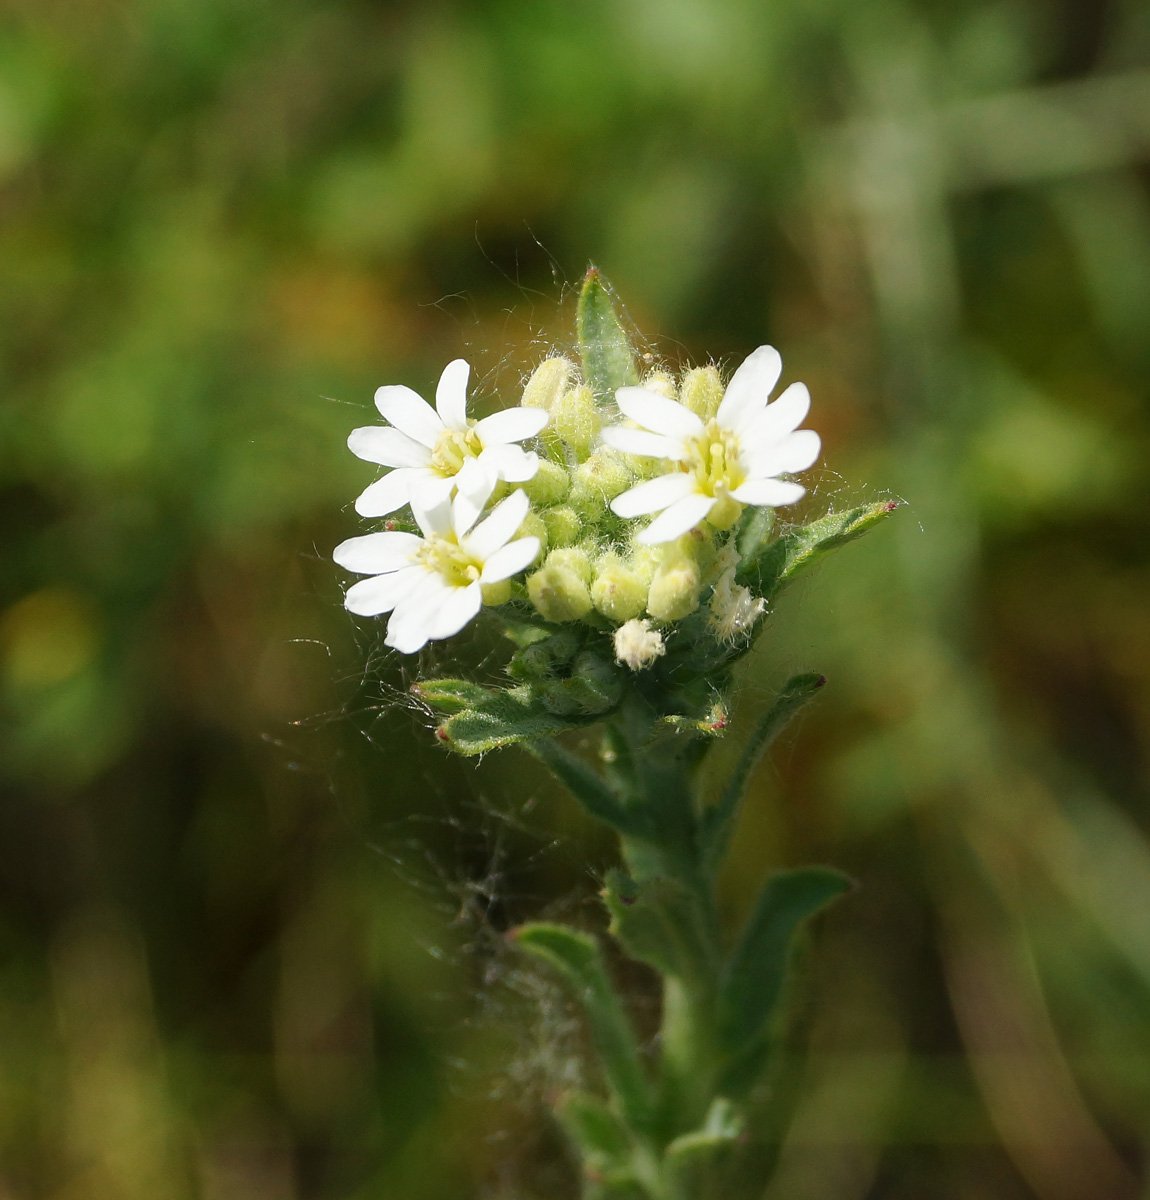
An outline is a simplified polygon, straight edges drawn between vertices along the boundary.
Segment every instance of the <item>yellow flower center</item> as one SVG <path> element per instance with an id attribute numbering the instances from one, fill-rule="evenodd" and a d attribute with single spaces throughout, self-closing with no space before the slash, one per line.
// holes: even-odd
<path id="1" fill-rule="evenodd" d="M 445 429 L 437 441 L 431 455 L 431 467 L 444 477 L 452 477 L 459 473 L 467 459 L 477 457 L 483 449 L 482 442 L 474 430 L 474 426 L 470 424 L 466 430 Z"/>
<path id="2" fill-rule="evenodd" d="M 681 466 L 694 476 L 700 492 L 714 497 L 718 502 L 707 516 L 708 523 L 719 529 L 729 528 L 737 518 L 743 506 L 729 495 L 746 480 L 747 476 L 742 464 L 740 442 L 737 435 L 713 419 L 707 423 L 701 434 L 686 442 L 687 456 Z"/>
<path id="3" fill-rule="evenodd" d="M 739 440 L 736 434 L 711 420 L 699 436 L 687 442 L 688 455 L 683 464 L 695 477 L 701 491 L 720 499 L 741 485 L 746 480 L 746 473 L 742 466 Z"/>
<path id="4" fill-rule="evenodd" d="M 417 555 L 417 560 L 441 576 L 449 586 L 465 588 L 477 580 L 481 574 L 482 564 L 467 552 L 452 538 L 432 534 L 426 538 Z"/>

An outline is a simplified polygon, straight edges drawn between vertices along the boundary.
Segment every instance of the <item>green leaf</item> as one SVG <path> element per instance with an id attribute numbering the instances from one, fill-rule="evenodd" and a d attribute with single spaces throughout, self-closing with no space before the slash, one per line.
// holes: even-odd
<path id="1" fill-rule="evenodd" d="M 597 941 L 589 935 L 558 925 L 533 922 L 514 931 L 515 941 L 520 947 L 554 967 L 572 990 L 586 1012 L 592 1039 L 602 1062 L 607 1082 L 624 1121 L 634 1130 L 649 1130 L 653 1115 L 653 1098 L 650 1084 L 642 1064 L 634 1032 L 613 988 Z"/>
<path id="2" fill-rule="evenodd" d="M 824 554 L 860 536 L 893 512 L 898 506 L 898 501 L 888 501 L 858 507 L 841 513 L 833 513 L 785 534 L 742 563 L 737 574 L 738 581 L 769 601 L 793 576 Z"/>
<path id="3" fill-rule="evenodd" d="M 586 1180 L 584 1193 L 586 1200 L 652 1200 L 652 1192 L 641 1184 L 633 1171 L 627 1169 L 617 1172 L 610 1172 L 602 1177 Z"/>
<path id="4" fill-rule="evenodd" d="M 583 1161 L 594 1170 L 601 1173 L 611 1168 L 624 1166 L 631 1153 L 631 1141 L 629 1132 L 616 1113 L 601 1098 L 582 1092 L 574 1092 L 563 1096 L 556 1108 L 556 1115 L 569 1136 L 579 1149 Z"/>
<path id="5" fill-rule="evenodd" d="M 730 1190 L 724 1177 L 743 1130 L 743 1122 L 729 1101 L 721 1096 L 713 1103 L 702 1128 L 679 1137 L 670 1143 L 665 1152 L 665 1173 L 670 1197 L 677 1200 L 726 1200 Z"/>
<path id="6" fill-rule="evenodd" d="M 598 399 L 604 401 L 613 399 L 616 388 L 637 384 L 638 380 L 632 347 L 619 319 L 611 290 L 596 268 L 592 266 L 585 276 L 577 307 L 577 332 L 584 378 Z"/>
<path id="7" fill-rule="evenodd" d="M 726 851 L 750 776 L 761 757 L 792 717 L 814 697 L 825 683 L 825 677 L 814 672 L 793 676 L 786 684 L 768 711 L 748 738 L 742 754 L 729 780 L 715 805 L 703 815 L 701 840 L 704 869 L 711 875 L 717 870 Z"/>
<path id="8" fill-rule="evenodd" d="M 582 650 L 571 665 L 569 677 L 538 683 L 536 689 L 541 702 L 550 711 L 563 716 L 596 716 L 604 714 L 617 706 L 623 694 L 625 681 L 621 671 L 608 656 L 597 650 Z"/>
<path id="9" fill-rule="evenodd" d="M 443 678 L 418 682 L 410 688 L 411 694 L 432 708 L 443 713 L 453 714 L 488 703 L 496 693 L 478 684 L 462 679 Z"/>
<path id="10" fill-rule="evenodd" d="M 681 883 L 667 877 L 653 877 L 639 884 L 620 871 L 610 871 L 602 896 L 611 916 L 610 933 L 616 937 L 630 956 L 651 966 L 663 974 L 681 978 L 699 975 L 709 957 L 708 948 L 698 924 L 694 902 L 689 892 Z"/>
<path id="11" fill-rule="evenodd" d="M 840 872 L 825 867 L 804 867 L 776 874 L 768 880 L 723 973 L 720 986 L 718 1019 L 720 1044 L 729 1061 L 726 1084 L 750 1083 L 748 1064 L 757 1063 L 760 1049 L 766 1045 L 770 1023 L 781 995 L 794 936 L 800 925 L 831 901 L 851 888 L 851 881 Z"/>
<path id="12" fill-rule="evenodd" d="M 647 830 L 646 824 L 638 814 L 626 806 L 620 794 L 584 760 L 550 739 L 540 739 L 527 742 L 524 748 L 548 767 L 556 777 L 587 810 L 591 815 L 610 824 L 622 833 L 641 837 Z"/>
<path id="13" fill-rule="evenodd" d="M 439 727 L 436 734 L 448 748 L 466 756 L 482 754 L 494 749 L 536 739 L 551 737 L 580 726 L 581 722 L 553 712 L 543 705 L 530 687 L 518 687 L 510 690 L 488 690 L 477 704 L 456 713 Z"/>

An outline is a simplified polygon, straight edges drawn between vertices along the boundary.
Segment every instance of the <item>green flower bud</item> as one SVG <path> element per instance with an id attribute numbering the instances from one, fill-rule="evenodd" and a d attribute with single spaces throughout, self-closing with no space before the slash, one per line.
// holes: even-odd
<path id="1" fill-rule="evenodd" d="M 724 394 L 724 388 L 717 368 L 713 365 L 689 370 L 682 379 L 679 402 L 706 422 L 714 418 Z"/>
<path id="2" fill-rule="evenodd" d="M 534 536 L 540 538 L 541 548 L 541 553 L 545 553 L 549 545 L 547 524 L 538 512 L 530 510 L 517 531 L 517 537 Z"/>
<path id="3" fill-rule="evenodd" d="M 600 556 L 594 567 L 594 578 L 590 591 L 592 602 L 596 610 L 615 622 L 624 622 L 640 615 L 646 609 L 649 577 L 645 572 L 630 565 L 617 553 L 609 552 Z"/>
<path id="4" fill-rule="evenodd" d="M 571 546 L 579 540 L 584 531 L 584 523 L 577 512 L 569 506 L 556 506 L 542 511 L 540 515 L 546 531 L 546 542 L 548 546 L 555 547 Z"/>
<path id="5" fill-rule="evenodd" d="M 677 400 L 677 389 L 673 378 L 667 371 L 657 370 L 647 375 L 642 381 L 641 386 L 645 389 L 671 400 Z"/>
<path id="6" fill-rule="evenodd" d="M 729 496 L 724 496 L 715 504 L 707 515 L 707 523 L 717 530 L 726 530 L 733 526 L 743 511 L 743 505 Z"/>
<path id="7" fill-rule="evenodd" d="M 525 407 L 539 408 L 551 411 L 557 401 L 567 389 L 570 377 L 574 369 L 573 364 L 567 359 L 557 356 L 546 359 L 533 372 L 524 388 L 521 404 Z"/>
<path id="8" fill-rule="evenodd" d="M 503 580 L 495 583 L 483 584 L 481 588 L 483 602 L 484 606 L 499 606 L 511 599 L 511 580 Z"/>
<path id="9" fill-rule="evenodd" d="M 569 502 L 580 514 L 593 520 L 599 519 L 612 499 L 632 485 L 634 476 L 621 455 L 611 450 L 604 448 L 598 450 L 575 470 Z"/>
<path id="10" fill-rule="evenodd" d="M 588 584 L 591 578 L 591 559 L 585 550 L 575 547 L 551 550 L 542 567 L 527 579 L 528 596 L 536 609 L 547 621 L 560 622 L 579 620 L 591 611 L 592 606 Z"/>
<path id="11" fill-rule="evenodd" d="M 680 620 L 698 608 L 701 584 L 699 563 L 690 544 L 690 534 L 665 547 L 662 561 L 655 572 L 648 595 L 647 612 L 657 620 L 665 623 Z"/>
<path id="12" fill-rule="evenodd" d="M 602 420 L 594 395 L 590 388 L 581 384 L 565 392 L 553 405 L 550 433 L 570 448 L 576 459 L 582 461 L 588 457 L 599 436 Z"/>
<path id="13" fill-rule="evenodd" d="M 570 476 L 566 468 L 558 463 L 545 459 L 540 459 L 537 473 L 533 478 L 523 484 L 523 488 L 532 504 L 547 506 L 554 504 L 562 500 L 570 490 L 571 483 Z"/>

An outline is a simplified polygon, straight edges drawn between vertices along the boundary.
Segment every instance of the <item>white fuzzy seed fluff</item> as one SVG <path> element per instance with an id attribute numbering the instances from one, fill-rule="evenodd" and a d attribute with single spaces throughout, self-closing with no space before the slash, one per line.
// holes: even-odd
<path id="1" fill-rule="evenodd" d="M 721 574 L 715 585 L 708 612 L 708 627 L 713 636 L 720 641 L 730 643 L 749 636 L 755 623 L 765 610 L 765 601 L 760 597 L 755 597 L 749 589 L 734 582 L 734 568 L 729 568 Z"/>
<path id="2" fill-rule="evenodd" d="M 666 652 L 662 635 L 651 627 L 651 623 L 648 619 L 636 618 L 628 621 L 617 629 L 614 636 L 615 660 L 634 671 L 638 671 L 650 666 Z"/>

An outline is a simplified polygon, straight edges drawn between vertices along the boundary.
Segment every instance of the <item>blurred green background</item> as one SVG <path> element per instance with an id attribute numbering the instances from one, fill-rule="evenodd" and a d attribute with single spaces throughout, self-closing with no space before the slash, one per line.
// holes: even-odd
<path id="1" fill-rule="evenodd" d="M 891 492 L 907 502 L 898 517 L 788 592 L 748 668 L 741 712 L 748 720 L 788 670 L 822 668 L 833 685 L 758 776 L 726 896 L 733 921 L 770 864 L 827 861 L 851 870 L 862 887 L 821 922 L 800 1007 L 807 1053 L 787 1073 L 794 1115 L 764 1200 L 1117 1200 L 1150 1194 L 1150 848 L 1146 842 L 1150 718 L 1150 424 L 1150 9 L 1138 0 L 489 0 L 471 5 L 270 0 L 9 0 L 0 16 L 0 367 L 4 566 L 0 599 L 0 1197 L 6 1200 L 564 1199 L 572 1168 L 543 1104 L 579 1032 L 551 989 L 504 948 L 507 925 L 547 911 L 590 923 L 611 845 L 512 751 L 475 766 L 446 758 L 402 693 L 414 665 L 384 658 L 372 623 L 347 618 L 329 548 L 361 529 L 350 502 L 372 476 L 343 446 L 385 381 L 428 391 L 450 357 L 471 358 L 481 395 L 508 401 L 532 359 L 571 342 L 573 284 L 594 259 L 665 359 L 734 363 L 765 340 L 810 387 L 826 449 L 800 516 Z"/>

